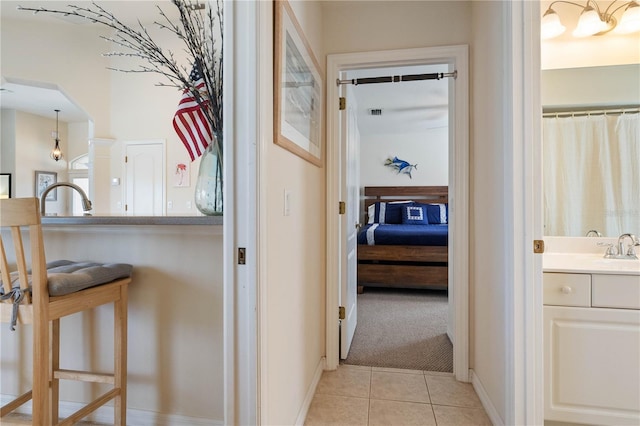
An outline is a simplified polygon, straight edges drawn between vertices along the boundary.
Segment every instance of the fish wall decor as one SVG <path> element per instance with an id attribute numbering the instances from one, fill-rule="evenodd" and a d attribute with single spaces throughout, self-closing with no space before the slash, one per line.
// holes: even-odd
<path id="1" fill-rule="evenodd" d="M 402 173 L 407 175 L 412 178 L 411 174 L 414 169 L 417 169 L 417 164 L 413 164 L 413 165 L 406 161 L 399 159 L 396 155 L 392 158 L 390 157 L 386 160 L 384 165 L 393 168 L 398 174 Z"/>

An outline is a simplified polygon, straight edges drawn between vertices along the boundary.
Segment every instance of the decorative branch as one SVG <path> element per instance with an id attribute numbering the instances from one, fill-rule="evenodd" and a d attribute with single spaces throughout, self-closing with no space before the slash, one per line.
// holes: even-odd
<path id="1" fill-rule="evenodd" d="M 179 66 L 172 52 L 164 49 L 155 42 L 141 22 L 138 21 L 139 30 L 129 27 L 110 12 L 94 2 L 89 6 L 68 5 L 66 10 L 59 10 L 44 8 L 33 8 L 18 6 L 19 10 L 78 17 L 105 26 L 115 31 L 113 35 L 100 37 L 125 50 L 103 53 L 109 57 L 126 57 L 137 58 L 144 63 L 133 69 L 108 68 L 120 72 L 143 73 L 153 73 L 162 75 L 169 83 L 158 83 L 157 86 L 174 87 L 190 91 L 197 103 L 205 113 L 210 126 L 216 136 L 214 140 L 215 150 L 220 160 L 222 156 L 222 147 L 220 140 L 223 123 L 222 119 L 223 55 L 222 43 L 223 39 L 223 16 L 221 0 L 216 0 L 216 13 L 210 8 L 203 14 L 195 1 L 189 0 L 172 0 L 173 5 L 178 8 L 180 18 L 178 23 L 172 22 L 158 5 L 157 9 L 164 22 L 153 22 L 161 29 L 167 30 L 183 41 L 191 66 L 196 68 L 204 79 L 205 91 L 197 90 L 189 77 L 191 71 L 184 66 Z M 220 47 L 218 47 L 214 33 L 216 26 L 219 32 Z"/>

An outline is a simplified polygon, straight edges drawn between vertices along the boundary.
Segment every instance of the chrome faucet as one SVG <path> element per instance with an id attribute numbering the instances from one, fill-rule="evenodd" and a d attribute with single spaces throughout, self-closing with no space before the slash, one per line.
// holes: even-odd
<path id="1" fill-rule="evenodd" d="M 637 255 L 636 255 L 634 247 L 636 246 L 640 246 L 640 241 L 636 235 L 628 233 L 625 233 L 619 236 L 618 243 L 618 254 L 619 258 L 634 259 L 638 259 Z M 632 241 L 628 246 L 628 250 L 625 250 L 624 245 L 624 241 L 628 238 Z"/>
<path id="2" fill-rule="evenodd" d="M 41 216 L 45 216 L 45 200 L 48 193 L 55 188 L 64 186 L 69 187 L 77 191 L 81 195 L 82 199 L 82 205 L 85 212 L 92 210 L 92 203 L 88 198 L 85 192 L 78 186 L 72 183 L 68 182 L 59 182 L 51 185 L 46 188 L 41 195 L 40 202 Z M 89 215 L 87 212 L 85 215 Z"/>
<path id="3" fill-rule="evenodd" d="M 596 230 L 595 229 L 591 229 L 593 230 L 589 230 L 586 234 L 586 237 L 594 236 L 597 237 L 602 237 L 602 234 Z"/>

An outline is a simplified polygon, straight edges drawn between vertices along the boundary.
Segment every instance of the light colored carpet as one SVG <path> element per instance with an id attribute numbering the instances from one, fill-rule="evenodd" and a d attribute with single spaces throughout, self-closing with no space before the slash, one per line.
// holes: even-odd
<path id="1" fill-rule="evenodd" d="M 435 290 L 414 290 L 374 288 L 368 287 L 363 294 L 358 295 L 358 322 L 352 344 L 345 364 L 446 372 L 452 372 L 453 347 L 446 333 L 447 327 L 447 292 Z"/>

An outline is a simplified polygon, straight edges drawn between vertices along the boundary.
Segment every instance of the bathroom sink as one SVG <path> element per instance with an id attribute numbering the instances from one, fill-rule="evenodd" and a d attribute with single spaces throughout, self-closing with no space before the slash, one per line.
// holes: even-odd
<path id="1" fill-rule="evenodd" d="M 543 270 L 546 272 L 573 272 L 618 274 L 633 275 L 640 275 L 640 260 L 636 259 L 614 259 L 604 258 L 603 254 L 587 253 L 545 253 L 543 256 Z"/>

